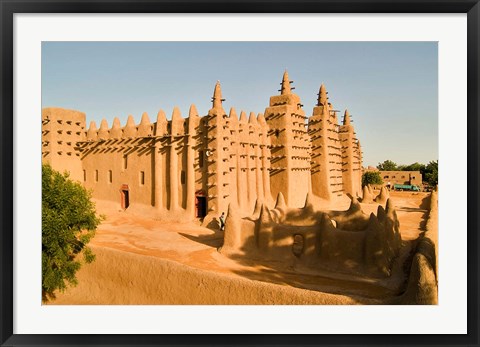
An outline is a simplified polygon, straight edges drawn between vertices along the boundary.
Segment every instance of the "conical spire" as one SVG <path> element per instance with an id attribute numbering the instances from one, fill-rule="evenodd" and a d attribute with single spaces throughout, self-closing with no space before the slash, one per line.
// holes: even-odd
<path id="1" fill-rule="evenodd" d="M 120 138 L 122 137 L 122 133 L 120 121 L 118 117 L 115 117 L 113 121 L 112 127 L 110 131 L 110 137 L 113 138 Z"/>
<path id="2" fill-rule="evenodd" d="M 124 130 L 123 136 L 127 138 L 131 138 L 136 136 L 136 127 L 134 119 L 132 115 L 129 115 L 127 119 L 127 122 L 125 127 Z"/>
<path id="3" fill-rule="evenodd" d="M 92 122 L 91 120 L 89 128 L 87 132 L 87 139 L 92 140 L 96 140 L 97 138 L 97 131 L 96 124 L 93 120 Z"/>
<path id="4" fill-rule="evenodd" d="M 152 128 L 150 120 L 148 115 L 145 111 L 142 115 L 140 123 L 138 127 L 138 131 L 137 136 L 143 137 L 147 137 L 152 135 Z"/>
<path id="5" fill-rule="evenodd" d="M 188 135 L 189 135 L 188 139 L 188 143 L 192 145 L 194 145 L 196 142 L 193 137 L 195 133 L 195 129 L 199 126 L 200 120 L 196 106 L 192 103 L 189 109 L 189 114 L 188 119 L 186 122 L 188 129 Z"/>
<path id="6" fill-rule="evenodd" d="M 247 116 L 245 112 L 243 111 L 241 111 L 240 118 L 241 119 L 239 119 L 241 123 L 247 123 Z"/>
<path id="7" fill-rule="evenodd" d="M 117 117 L 116 116 L 113 120 L 112 129 L 117 129 L 121 128 L 121 124 L 119 118 Z"/>
<path id="8" fill-rule="evenodd" d="M 198 116 L 198 112 L 196 107 L 193 103 L 190 107 L 189 112 L 189 118 L 197 117 Z"/>
<path id="9" fill-rule="evenodd" d="M 264 116 L 263 113 L 259 113 L 257 117 L 257 121 L 260 125 L 265 126 L 267 124 Z"/>
<path id="10" fill-rule="evenodd" d="M 140 123 L 140 125 L 149 125 L 151 124 L 149 118 L 147 111 L 146 113 L 145 111 L 142 115 Z"/>
<path id="11" fill-rule="evenodd" d="M 229 114 L 229 118 L 233 120 L 234 119 L 238 121 L 238 117 L 236 111 L 234 107 L 231 107 L 230 110 Z"/>
<path id="12" fill-rule="evenodd" d="M 322 82 L 318 95 L 318 101 L 317 106 L 322 106 L 326 105 L 328 100 L 326 88 L 324 84 Z"/>
<path id="13" fill-rule="evenodd" d="M 377 209 L 377 217 L 380 222 L 384 222 L 386 218 L 386 212 L 384 208 L 380 205 L 379 205 Z"/>
<path id="14" fill-rule="evenodd" d="M 375 202 L 382 204 L 386 203 L 389 197 L 389 195 L 388 190 L 384 187 L 386 186 L 382 186 L 381 191 L 380 189 L 380 194 L 375 198 Z"/>
<path id="15" fill-rule="evenodd" d="M 184 121 L 181 115 L 180 109 L 176 106 L 175 106 L 172 113 L 171 124 L 171 135 L 177 136 L 176 135 L 182 134 L 183 131 Z"/>
<path id="16" fill-rule="evenodd" d="M 92 121 L 90 122 L 89 131 L 97 131 L 97 129 L 95 121 Z"/>
<path id="17" fill-rule="evenodd" d="M 386 212 L 389 213 L 395 209 L 395 207 L 392 200 L 389 198 L 388 200 L 387 198 L 386 205 Z"/>
<path id="18" fill-rule="evenodd" d="M 226 100 L 222 98 L 222 94 L 221 90 L 220 81 L 217 81 L 214 89 L 214 93 L 212 99 L 213 104 L 213 108 L 221 108 L 222 106 L 222 102 Z"/>
<path id="19" fill-rule="evenodd" d="M 351 202 L 350 206 L 348 210 L 349 213 L 354 213 L 360 211 L 361 211 L 361 206 L 359 202 L 356 197 L 352 196 L 350 196 L 351 200 Z"/>
<path id="20" fill-rule="evenodd" d="M 126 126 L 129 127 L 135 127 L 135 121 L 132 115 L 129 115 L 127 119 L 127 121 Z"/>
<path id="21" fill-rule="evenodd" d="M 285 70 L 282 81 L 281 86 L 281 95 L 290 94 L 291 94 L 291 91 L 290 82 L 287 70 Z"/>
<path id="22" fill-rule="evenodd" d="M 175 121 L 182 120 L 180 109 L 176 106 L 175 106 L 172 113 L 172 121 Z"/>
<path id="23" fill-rule="evenodd" d="M 254 112 L 251 112 L 249 116 L 249 120 L 248 121 L 249 123 L 254 125 L 258 123 L 257 122 L 256 116 Z"/>
<path id="24" fill-rule="evenodd" d="M 104 118 L 103 118 L 100 125 L 100 130 L 108 130 L 108 123 L 106 119 Z"/>
<path id="25" fill-rule="evenodd" d="M 109 133 L 107 120 L 105 118 L 103 119 L 102 119 L 98 133 L 98 137 L 101 139 L 105 139 L 109 138 Z"/>
<path id="26" fill-rule="evenodd" d="M 381 227 L 378 219 L 373 212 L 370 214 L 368 226 L 369 232 L 376 233 L 381 230 Z"/>
<path id="27" fill-rule="evenodd" d="M 369 189 L 369 186 L 367 185 L 366 184 L 363 188 L 362 201 L 362 203 L 372 203 L 373 201 L 373 197 Z"/>
<path id="28" fill-rule="evenodd" d="M 350 115 L 348 109 L 346 109 L 344 114 L 343 125 L 349 125 L 350 123 Z"/>
<path id="29" fill-rule="evenodd" d="M 165 112 L 163 110 L 159 110 L 158 115 L 157 113 L 157 118 L 155 131 L 155 135 L 160 136 L 166 135 L 167 133 L 167 127 L 168 123 Z"/>

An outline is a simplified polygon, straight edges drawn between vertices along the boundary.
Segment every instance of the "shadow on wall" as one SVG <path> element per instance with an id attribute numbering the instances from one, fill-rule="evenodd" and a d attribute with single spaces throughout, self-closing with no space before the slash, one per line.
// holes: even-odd
<path id="1" fill-rule="evenodd" d="M 369 216 L 364 214 L 358 201 L 353 197 L 349 210 L 335 213 L 331 212 L 315 211 L 308 196 L 304 208 L 296 209 L 288 209 L 285 205 L 283 195 L 279 193 L 275 207 L 272 211 L 263 204 L 258 203 L 251 218 L 240 218 L 235 207 L 229 207 L 225 229 L 225 241 L 221 253 L 228 255 L 244 254 L 247 258 L 280 261 L 288 265 L 309 267 L 314 270 L 320 267 L 336 271 L 380 277 L 390 277 L 392 262 L 398 255 L 401 244 L 398 221 L 395 210 L 391 202 L 387 200 L 386 209 L 379 205 L 376 217 L 373 213 Z"/>
<path id="2" fill-rule="evenodd" d="M 305 289 L 325 292 L 347 296 L 359 303 L 379 304 L 418 303 L 435 303 L 433 288 L 428 296 L 421 291 L 422 298 L 416 298 L 412 283 L 408 284 L 407 295 L 404 281 L 399 287 L 387 287 L 381 283 L 388 280 L 393 267 L 402 268 L 398 256 L 401 245 L 398 220 L 391 201 L 387 201 L 385 209 L 379 205 L 376 217 L 373 213 L 369 217 L 363 213 L 357 201 L 353 198 L 349 210 L 338 212 L 331 211 L 325 212 L 311 210 L 308 204 L 302 209 L 285 209 L 279 197 L 275 209 L 271 210 L 259 202 L 250 218 L 240 218 L 236 213 L 235 209 L 229 208 L 227 217 L 224 244 L 219 251 L 242 266 L 234 270 L 235 273 L 252 280 L 268 282 Z M 423 235 L 420 239 L 421 247 L 417 247 L 411 271 L 407 271 L 410 283 L 415 278 L 422 278 L 424 263 L 435 264 L 436 243 Z M 187 235 L 182 235 L 194 241 L 216 248 L 221 244 L 219 233 L 218 238 L 214 235 L 194 237 Z M 367 228 L 363 230 L 344 230 L 339 227 L 347 225 L 352 217 Z M 402 265 L 410 267 L 412 263 L 411 259 Z M 310 214 L 310 221 L 305 218 L 305 213 Z M 429 291 L 434 285 L 424 285 Z"/>
<path id="3" fill-rule="evenodd" d="M 246 278 L 253 280 L 272 283 L 310 290 L 317 291 L 346 296 L 360 304 L 382 304 L 382 300 L 396 294 L 394 291 L 380 286 L 371 281 L 363 281 L 349 280 L 340 276 L 324 276 L 317 274 L 300 273 L 296 271 L 296 267 L 279 261 L 270 261 L 254 259 L 249 259 L 247 254 L 229 255 L 230 259 L 234 260 L 239 264 L 245 267 L 245 269 L 234 270 L 234 273 Z"/>
<path id="4" fill-rule="evenodd" d="M 226 223 L 224 244 L 219 251 L 246 268 L 235 272 L 252 279 L 290 285 L 306 289 L 319 290 L 339 294 L 359 295 L 369 298 L 384 298 L 395 294 L 392 290 L 384 288 L 374 283 L 390 276 L 393 262 L 398 255 L 401 244 L 398 222 L 393 204 L 387 201 L 385 209 L 379 205 L 377 215 L 365 215 L 356 199 L 352 198 L 351 206 L 347 211 L 335 212 L 315 211 L 308 196 L 304 208 L 290 209 L 286 207 L 283 196 L 279 194 L 275 207 L 272 211 L 258 201 L 253 214 L 250 218 L 240 218 L 236 207 L 229 207 Z M 356 226 L 351 230 L 345 230 L 349 226 Z M 370 276 L 370 282 L 364 279 Z"/>

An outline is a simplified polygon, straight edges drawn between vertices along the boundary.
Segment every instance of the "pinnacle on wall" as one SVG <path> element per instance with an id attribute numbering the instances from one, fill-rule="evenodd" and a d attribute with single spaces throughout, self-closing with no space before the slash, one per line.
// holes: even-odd
<path id="1" fill-rule="evenodd" d="M 100 127 L 98 133 L 98 138 L 104 140 L 109 138 L 109 132 L 107 120 L 104 117 L 101 122 Z"/>
<path id="2" fill-rule="evenodd" d="M 378 205 L 377 212 L 377 216 L 378 220 L 382 223 L 384 223 L 387 217 L 386 211 L 385 210 L 382 205 Z"/>
<path id="3" fill-rule="evenodd" d="M 289 83 L 294 82 L 289 80 L 288 72 L 285 70 L 281 84 L 281 95 L 291 94 L 291 91 L 292 89 Z"/>
<path id="4" fill-rule="evenodd" d="M 151 124 L 149 118 L 147 111 L 146 113 L 145 111 L 142 115 L 140 123 L 142 125 L 149 125 Z"/>
<path id="5" fill-rule="evenodd" d="M 254 125 L 258 123 L 257 122 L 256 116 L 254 112 L 251 112 L 249 116 L 249 120 L 248 121 L 249 123 Z"/>
<path id="6" fill-rule="evenodd" d="M 167 134 L 167 125 L 168 123 L 165 112 L 163 110 L 159 110 L 157 117 L 156 127 L 155 134 L 157 136 L 162 136 Z"/>
<path id="7" fill-rule="evenodd" d="M 118 117 L 115 117 L 113 120 L 112 128 L 110 130 L 110 137 L 113 138 L 121 138 L 123 133 L 122 128 L 121 130 L 121 125 L 120 121 Z"/>
<path id="8" fill-rule="evenodd" d="M 240 116 L 239 122 L 240 121 L 242 123 L 247 123 L 247 116 L 245 112 L 243 111 L 241 111 Z"/>
<path id="9" fill-rule="evenodd" d="M 232 107 L 230 108 L 229 117 L 230 119 L 238 122 L 238 117 L 236 111 L 234 107 Z"/>
<path id="10" fill-rule="evenodd" d="M 121 128 L 121 124 L 119 118 L 117 117 L 116 116 L 113 120 L 112 129 L 111 127 L 112 131 L 114 129 L 119 129 Z"/>
<path id="11" fill-rule="evenodd" d="M 267 124 L 264 116 L 263 113 L 259 113 L 257 119 L 258 123 L 262 126 L 266 126 Z"/>
<path id="12" fill-rule="evenodd" d="M 354 213 L 360 211 L 361 211 L 361 206 L 357 198 L 353 196 L 350 196 L 351 201 L 350 206 L 348 210 L 350 213 Z"/>
<path id="13" fill-rule="evenodd" d="M 350 125 L 350 115 L 348 109 L 346 109 L 344 114 L 343 125 Z"/>
<path id="14" fill-rule="evenodd" d="M 134 117 L 131 115 L 130 114 L 127 118 L 126 127 L 134 127 L 136 126 L 135 123 Z"/>
<path id="15" fill-rule="evenodd" d="M 326 88 L 324 84 L 322 82 L 318 95 L 318 101 L 317 106 L 322 106 L 327 105 L 328 100 Z"/>
<path id="16" fill-rule="evenodd" d="M 92 121 L 90 122 L 89 131 L 97 131 L 96 123 L 95 121 Z"/>
<path id="17" fill-rule="evenodd" d="M 191 104 L 189 111 L 189 118 L 198 117 L 198 112 L 196 106 L 193 104 Z"/>
<path id="18" fill-rule="evenodd" d="M 138 129 L 137 136 L 144 137 L 148 137 L 152 135 L 152 128 L 150 120 L 148 115 L 145 111 L 142 115 L 140 123 L 137 129 Z"/>
<path id="19" fill-rule="evenodd" d="M 215 85 L 213 97 L 212 98 L 213 108 L 221 108 L 222 106 L 222 102 L 226 100 L 222 98 L 222 93 L 220 83 L 220 81 L 217 81 Z"/>
<path id="20" fill-rule="evenodd" d="M 172 121 L 175 121 L 182 120 L 182 118 L 180 110 L 177 106 L 175 106 L 172 113 Z"/>
<path id="21" fill-rule="evenodd" d="M 123 136 L 127 138 L 133 138 L 137 136 L 137 131 L 134 119 L 132 115 L 129 115 L 127 119 L 127 122 L 125 127 L 124 130 Z"/>

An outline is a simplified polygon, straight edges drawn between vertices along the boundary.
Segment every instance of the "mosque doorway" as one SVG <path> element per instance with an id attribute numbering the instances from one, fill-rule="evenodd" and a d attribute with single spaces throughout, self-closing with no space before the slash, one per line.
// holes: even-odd
<path id="1" fill-rule="evenodd" d="M 121 194 L 121 208 L 124 209 L 128 208 L 129 206 L 129 192 L 128 185 L 122 185 L 120 192 Z"/>
<path id="2" fill-rule="evenodd" d="M 203 191 L 198 191 L 195 196 L 196 218 L 200 218 L 201 219 L 205 217 L 207 213 L 207 204 L 206 197 Z"/>

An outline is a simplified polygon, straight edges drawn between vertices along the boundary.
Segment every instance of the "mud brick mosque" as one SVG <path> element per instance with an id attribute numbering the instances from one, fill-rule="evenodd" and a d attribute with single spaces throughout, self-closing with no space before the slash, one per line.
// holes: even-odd
<path id="1" fill-rule="evenodd" d="M 183 118 L 178 108 L 174 109 L 170 121 L 161 110 L 153 124 L 145 112 L 138 125 L 130 114 L 124 127 L 116 117 L 111 126 L 103 119 L 99 127 L 92 121 L 87 130 L 85 114 L 78 111 L 45 107 L 42 111 L 42 160 L 57 170 L 69 172 L 71 177 L 93 191 L 93 198 L 114 202 L 120 208 L 151 214 L 158 218 L 178 220 L 191 220 L 221 215 L 231 206 L 245 216 L 251 214 L 258 202 L 273 207 L 280 194 L 289 208 L 303 207 L 307 198 L 331 201 L 346 195 L 361 196 L 362 152 L 349 113 L 345 111 L 341 125 L 324 85 L 320 87 L 317 103 L 310 117 L 306 117 L 300 97 L 292 92 L 291 82 L 286 71 L 281 82 L 280 94 L 270 97 L 269 105 L 262 114 L 240 112 L 239 116 L 232 107 L 227 115 L 222 105 L 223 100 L 220 83 L 215 84 L 211 107 L 207 115 L 200 116 L 195 106 L 191 105 L 188 118 Z"/>

